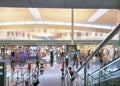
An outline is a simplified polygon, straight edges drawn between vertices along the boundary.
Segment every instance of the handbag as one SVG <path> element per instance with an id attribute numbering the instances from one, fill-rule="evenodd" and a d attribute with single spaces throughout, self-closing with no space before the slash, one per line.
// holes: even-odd
<path id="1" fill-rule="evenodd" d="M 37 82 L 35 83 L 39 84 L 40 83 L 38 79 L 37 78 Z"/>

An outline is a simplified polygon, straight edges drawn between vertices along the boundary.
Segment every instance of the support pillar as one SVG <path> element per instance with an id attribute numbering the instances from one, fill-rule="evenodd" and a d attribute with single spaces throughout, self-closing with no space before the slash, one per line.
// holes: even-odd
<path id="1" fill-rule="evenodd" d="M 120 31 L 119 33 L 119 37 L 118 35 L 119 39 L 118 44 L 118 49 L 117 53 L 118 55 L 116 56 L 120 56 Z"/>
<path id="2" fill-rule="evenodd" d="M 86 84 L 87 80 L 87 75 L 86 77 L 87 72 L 86 65 L 84 67 L 84 86 L 87 86 L 87 82 Z"/>
<path id="3" fill-rule="evenodd" d="M 118 37 L 119 38 L 118 45 L 118 49 L 117 53 L 118 55 L 116 56 L 120 56 L 120 31 L 117 33 L 119 34 Z M 120 24 L 120 9 L 118 9 L 117 12 L 117 24 Z"/>
<path id="4" fill-rule="evenodd" d="M 120 22 L 120 9 L 118 9 L 117 12 L 117 24 L 119 24 Z"/>
<path id="5" fill-rule="evenodd" d="M 75 9 L 71 8 L 71 44 L 74 45 L 74 10 Z"/>

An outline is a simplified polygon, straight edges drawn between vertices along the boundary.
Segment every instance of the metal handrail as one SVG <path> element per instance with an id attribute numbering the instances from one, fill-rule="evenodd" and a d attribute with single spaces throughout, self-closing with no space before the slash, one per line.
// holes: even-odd
<path id="1" fill-rule="evenodd" d="M 109 75 L 104 69 L 104 71 L 102 70 L 105 74 L 109 76 L 113 79 L 113 78 L 117 78 L 113 75 L 114 76 L 110 75 L 111 73 L 112 74 L 116 72 L 120 71 L 120 69 L 117 70 L 110 72 L 109 71 Z M 91 75 L 88 75 L 89 78 Z M 103 75 L 102 77 L 104 77 Z M 95 79 L 97 79 L 96 77 Z"/>
<path id="2" fill-rule="evenodd" d="M 18 70 L 12 73 L 12 74 L 7 77 L 7 78 L 10 77 L 11 77 L 15 74 L 21 70 Z"/>
<path id="3" fill-rule="evenodd" d="M 118 77 L 120 77 L 120 75 L 116 75 L 118 76 L 114 76 L 113 78 L 107 78 L 102 80 L 102 82 L 108 80 L 112 79 L 113 83 L 114 81 L 114 79 Z M 104 77 L 103 75 L 102 78 Z M 97 83 L 92 83 L 95 84 Z M 96 77 L 95 79 L 97 79 Z M 119 71 L 119 70 L 118 69 L 118 71 Z M 116 71 L 115 70 L 115 72 L 116 72 Z M 99 78 L 99 77 L 98 76 L 98 78 Z"/>
<path id="4" fill-rule="evenodd" d="M 10 75 L 6 77 L 10 77 L 20 71 L 21 71 L 21 69 L 28 69 L 26 68 L 14 68 L 16 69 L 20 69 L 18 70 L 16 71 L 11 74 L 12 75 Z"/>
<path id="5" fill-rule="evenodd" d="M 7 77 L 8 81 L 8 86 L 9 86 L 9 78 L 13 76 L 11 75 L 13 75 L 19 72 L 20 70 L 21 72 L 21 76 L 23 76 L 24 78 L 24 76 L 27 72 L 27 71 L 23 73 L 22 72 L 21 70 L 24 69 L 28 69 L 26 68 L 18 68 L 16 69 L 20 69 L 16 71 L 12 74 Z M 18 82 L 19 84 L 20 82 L 17 81 L 20 79 L 20 77 L 19 79 L 17 74 L 17 79 L 18 77 L 16 84 L 14 85 L 16 86 Z M 20 83 L 24 82 L 24 79 L 23 81 Z M 30 69 L 33 70 L 35 69 Z"/>
<path id="6" fill-rule="evenodd" d="M 82 81 L 85 79 L 83 78 L 78 74 L 77 75 L 77 79 L 76 82 L 77 80 L 77 85 L 80 86 L 82 86 Z"/>
<path id="7" fill-rule="evenodd" d="M 106 74 L 112 78 L 115 78 L 109 74 L 105 71 L 103 69 L 109 66 L 110 64 L 115 62 L 120 59 L 120 57 L 118 58 L 117 58 L 114 60 L 108 63 L 107 65 L 103 66 L 99 69 L 95 71 L 88 75 L 90 76 L 98 71 L 102 71 Z"/>
<path id="8" fill-rule="evenodd" d="M 35 71 L 26 79 L 20 82 L 18 82 L 15 84 L 13 85 L 16 86 L 20 84 L 23 83 L 27 80 L 31 78 L 36 71 L 34 70 L 36 69 L 31 69 Z M 27 73 L 27 70 L 24 74 L 23 72 L 23 77 L 24 75 L 25 74 Z"/>
<path id="9" fill-rule="evenodd" d="M 89 56 L 83 64 L 75 73 L 72 77 L 73 79 L 79 71 L 90 61 L 93 57 L 94 56 L 97 54 L 100 49 L 102 49 L 103 46 L 112 38 L 119 32 L 120 28 L 120 24 L 118 24 L 115 29 L 113 29 L 110 33 L 106 38 L 106 39 L 102 41 L 95 51 Z"/>
<path id="10" fill-rule="evenodd" d="M 78 74 L 77 76 L 82 80 L 84 80 L 84 78 L 83 78 Z"/>
<path id="11" fill-rule="evenodd" d="M 94 73 L 100 70 L 102 70 L 107 67 L 109 66 L 107 65 L 109 65 L 115 61 L 119 59 L 120 59 L 118 56 L 117 58 L 116 58 L 105 65 L 100 67 L 100 68 L 88 75 L 90 76 Z"/>

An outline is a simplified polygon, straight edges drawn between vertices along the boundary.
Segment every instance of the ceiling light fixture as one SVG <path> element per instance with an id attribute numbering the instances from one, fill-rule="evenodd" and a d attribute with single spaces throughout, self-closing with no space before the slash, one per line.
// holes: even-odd
<path id="1" fill-rule="evenodd" d="M 30 12 L 31 12 L 34 17 L 34 18 L 39 19 L 41 18 L 41 16 L 38 9 L 36 8 L 28 8 Z"/>
<path id="2" fill-rule="evenodd" d="M 104 14 L 108 11 L 110 10 L 108 9 L 100 9 L 96 11 L 88 20 L 88 22 L 94 22 L 95 21 Z"/>
<path id="3" fill-rule="evenodd" d="M 71 22 L 67 22 L 53 21 L 43 21 L 38 20 L 34 21 L 18 21 L 4 22 L 0 22 L 0 26 L 14 25 L 23 25 L 36 24 L 42 24 L 47 25 L 45 24 L 52 25 L 58 25 L 71 26 Z M 74 26 L 82 27 L 95 28 L 107 29 L 111 29 L 115 28 L 115 26 L 102 24 L 98 24 L 86 23 L 74 23 Z"/>

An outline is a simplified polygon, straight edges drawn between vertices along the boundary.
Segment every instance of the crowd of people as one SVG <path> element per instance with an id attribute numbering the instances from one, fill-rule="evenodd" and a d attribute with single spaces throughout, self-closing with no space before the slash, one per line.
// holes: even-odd
<path id="1" fill-rule="evenodd" d="M 50 61 L 49 61 L 51 66 L 53 66 L 53 64 L 55 60 L 57 61 L 61 61 L 61 65 L 62 65 L 61 67 L 62 75 L 64 75 L 64 69 L 65 67 L 69 67 L 68 69 L 69 69 L 71 77 L 73 74 L 74 76 L 74 70 L 75 72 L 74 68 L 78 69 L 86 60 L 92 53 L 93 51 L 90 50 L 90 49 L 87 51 L 88 52 L 83 54 L 79 53 L 80 54 L 75 53 L 70 55 L 69 54 L 67 59 L 64 59 L 66 55 L 66 52 L 58 50 L 54 49 L 56 50 L 52 50 L 48 52 L 48 49 L 47 51 L 50 55 Z M 109 60 L 109 52 L 106 48 L 102 48 L 95 56 L 99 58 L 100 65 L 102 66 L 106 64 Z M 38 81 L 36 79 L 37 75 L 45 73 L 44 72 L 44 65 L 42 61 L 43 56 L 41 59 L 40 56 L 39 57 L 37 53 L 36 57 L 36 58 L 35 62 L 36 60 L 36 65 L 35 69 L 37 73 L 36 74 L 34 77 L 35 78 L 34 82 L 37 81 L 38 84 Z M 27 58 L 27 68 L 28 74 L 30 74 L 32 69 L 32 64 L 31 59 Z M 15 61 L 13 60 L 11 60 L 11 67 L 12 71 L 15 71 Z M 87 68 L 90 68 L 90 64 L 88 61 L 87 66 Z M 34 84 L 34 86 L 37 86 L 35 83 Z M 72 65 L 70 68 L 69 66 L 71 65 Z M 71 63 L 72 61 L 72 64 Z"/>

